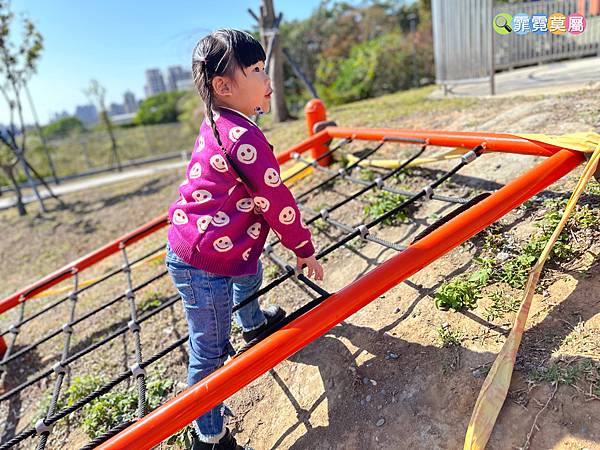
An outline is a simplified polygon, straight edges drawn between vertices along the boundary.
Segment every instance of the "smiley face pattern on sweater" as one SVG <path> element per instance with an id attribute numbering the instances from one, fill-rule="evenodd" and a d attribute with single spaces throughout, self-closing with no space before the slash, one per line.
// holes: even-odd
<path id="1" fill-rule="evenodd" d="M 282 181 L 277 161 L 270 146 L 258 128 L 241 114 L 223 109 L 219 112 L 214 111 L 213 117 L 226 151 L 235 165 L 250 181 L 250 187 L 240 179 L 214 138 L 210 124 L 202 124 L 187 174 L 187 183 L 180 186 L 181 197 L 170 207 L 169 243 L 182 259 L 195 266 L 207 271 L 232 276 L 250 272 L 260 255 L 270 228 L 284 245 L 302 258 L 314 254 L 310 231 L 303 221 L 294 199 L 289 190 Z"/>

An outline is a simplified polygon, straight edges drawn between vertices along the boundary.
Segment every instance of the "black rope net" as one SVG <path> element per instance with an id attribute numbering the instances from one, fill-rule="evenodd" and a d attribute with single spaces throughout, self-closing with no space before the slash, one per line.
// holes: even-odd
<path id="1" fill-rule="evenodd" d="M 92 448 L 116 434 L 158 405 L 156 399 L 163 401 L 186 389 L 187 355 L 187 329 L 183 308 L 168 276 L 161 255 L 164 250 L 166 232 L 164 228 L 131 245 L 122 241 L 121 252 L 103 260 L 82 274 L 76 273 L 44 297 L 23 302 L 2 317 L 0 333 L 8 348 L 0 364 L 3 390 L 0 394 L 0 414 L 4 418 L 0 438 L 0 448 Z M 365 260 L 368 265 L 381 262 L 437 227 L 449 211 L 468 208 L 483 197 L 473 195 L 478 190 L 452 181 L 452 177 L 480 155 L 481 147 L 476 147 L 459 159 L 440 163 L 437 168 L 409 167 L 415 159 L 441 151 L 420 140 L 389 137 L 376 143 L 344 139 L 332 143 L 328 152 L 318 159 L 334 156 L 334 164 L 325 168 L 296 154 L 293 160 L 304 164 L 284 181 L 312 168 L 313 172 L 292 187 L 305 222 L 311 228 L 317 249 L 317 258 L 325 263 L 333 252 L 342 251 Z M 275 303 L 285 295 L 288 317 L 278 328 L 290 322 L 326 299 L 331 293 L 305 276 L 295 272 L 293 254 L 282 246 L 274 233 L 263 251 L 265 275 L 261 289 L 237 308 L 257 297 L 263 302 Z M 128 402 L 128 413 L 116 417 L 113 423 L 94 428 L 93 419 L 100 413 L 93 408 L 98 399 L 112 392 L 124 393 L 114 401 Z M 362 168 L 359 163 L 370 158 L 384 155 L 405 161 L 394 169 Z M 270 330 L 246 346 L 241 346 L 240 331 L 233 328 L 233 342 L 238 344 L 238 355 L 275 330 Z M 346 275 L 329 283 L 332 292 L 353 280 Z M 359 158 L 349 165 L 343 155 L 351 153 Z M 88 433 L 72 433 L 83 421 Z"/>

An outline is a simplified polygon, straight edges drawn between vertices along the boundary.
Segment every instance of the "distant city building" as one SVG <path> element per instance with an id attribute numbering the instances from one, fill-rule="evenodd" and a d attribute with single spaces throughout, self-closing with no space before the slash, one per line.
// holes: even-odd
<path id="1" fill-rule="evenodd" d="M 110 117 L 119 115 L 124 114 L 126 113 L 126 109 L 124 105 L 116 103 L 111 103 L 109 107 L 108 114 Z"/>
<path id="2" fill-rule="evenodd" d="M 166 88 L 162 73 L 159 69 L 149 69 L 145 71 L 146 79 L 146 84 L 144 88 L 146 97 L 150 97 L 159 93 L 166 92 Z"/>
<path id="3" fill-rule="evenodd" d="M 184 78 L 184 69 L 180 66 L 172 66 L 167 68 L 168 91 L 177 91 L 177 81 L 178 81 Z"/>
<path id="4" fill-rule="evenodd" d="M 97 123 L 99 118 L 98 112 L 94 104 L 89 104 L 87 105 L 80 105 L 76 107 L 75 116 L 82 122 L 86 125 L 91 125 Z"/>
<path id="5" fill-rule="evenodd" d="M 176 91 L 187 91 L 194 90 L 196 89 L 193 80 L 190 75 L 190 77 L 189 78 L 181 79 L 176 82 Z"/>
<path id="6" fill-rule="evenodd" d="M 136 113 L 139 108 L 135 96 L 131 91 L 127 91 L 124 95 L 124 102 L 125 112 L 128 113 Z"/>

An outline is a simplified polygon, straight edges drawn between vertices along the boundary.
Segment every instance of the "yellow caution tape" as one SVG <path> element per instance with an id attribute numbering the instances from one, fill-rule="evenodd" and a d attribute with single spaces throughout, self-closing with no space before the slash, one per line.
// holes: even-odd
<path id="1" fill-rule="evenodd" d="M 464 449 L 475 450 L 484 449 L 488 441 L 499 413 L 505 400 L 509 388 L 517 353 L 525 327 L 534 293 L 543 267 L 553 247 L 574 209 L 584 189 L 596 170 L 600 156 L 600 140 L 597 140 L 591 156 L 567 205 L 560 221 L 535 265 L 531 271 L 525 289 L 522 303 L 516 317 L 513 328 L 485 380 L 475 405 L 466 435 Z M 591 147 L 587 143 L 577 142 L 577 150 L 589 152 Z M 560 145 L 565 144 L 564 139 Z"/>

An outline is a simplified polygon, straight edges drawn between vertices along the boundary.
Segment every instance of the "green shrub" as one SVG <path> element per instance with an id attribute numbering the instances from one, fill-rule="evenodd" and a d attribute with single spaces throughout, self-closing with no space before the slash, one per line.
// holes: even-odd
<path id="1" fill-rule="evenodd" d="M 165 93 L 160 93 L 144 100 L 140 107 L 140 108 L 134 119 L 134 123 L 140 125 L 149 125 L 173 122 L 177 122 L 179 113 L 177 104 L 179 99 L 184 95 L 180 92 L 167 92 Z"/>
<path id="2" fill-rule="evenodd" d="M 85 131 L 84 124 L 76 117 L 64 117 L 42 128 L 42 133 L 48 138 L 60 137 L 71 133 L 72 132 L 81 132 Z"/>
<path id="3" fill-rule="evenodd" d="M 477 284 L 461 277 L 458 277 L 453 280 L 442 285 L 435 293 L 435 305 L 438 309 L 445 310 L 451 309 L 456 312 L 465 309 L 474 309 L 477 305 L 477 301 L 480 297 L 479 290 Z"/>

